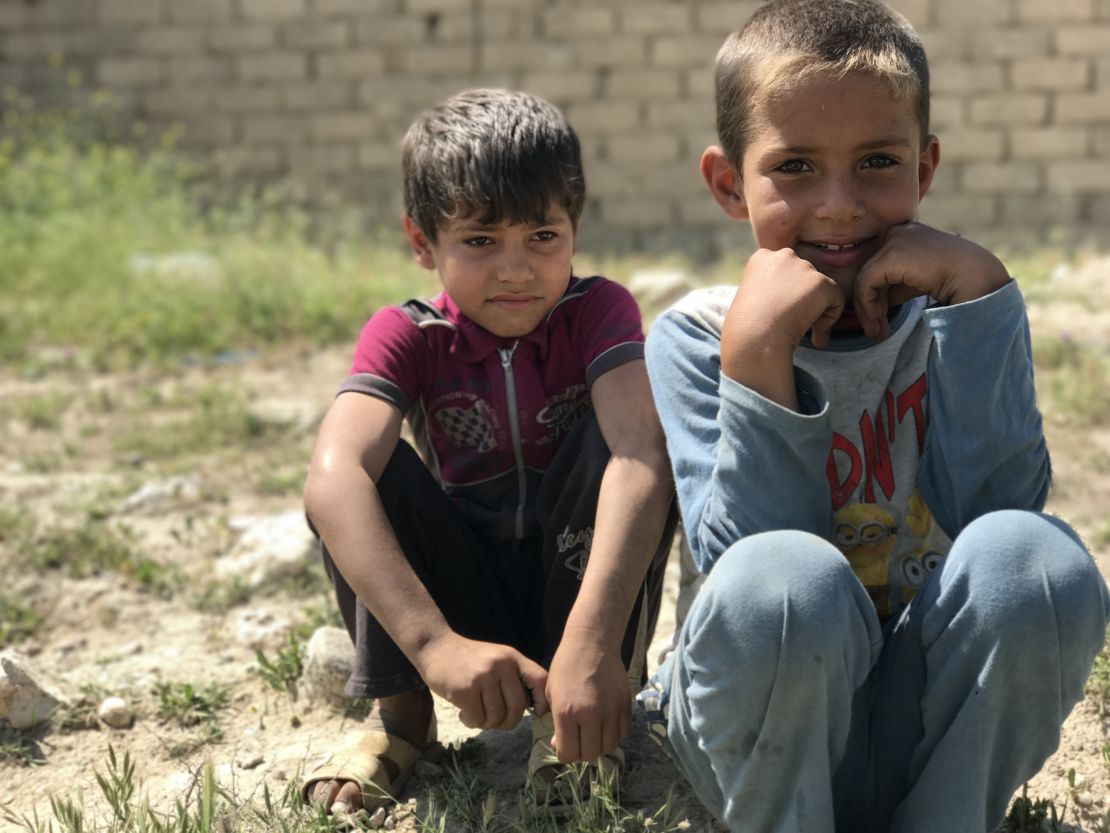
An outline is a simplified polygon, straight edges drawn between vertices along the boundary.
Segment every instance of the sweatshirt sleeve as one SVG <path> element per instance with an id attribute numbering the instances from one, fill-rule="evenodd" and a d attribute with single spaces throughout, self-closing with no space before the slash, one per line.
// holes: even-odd
<path id="1" fill-rule="evenodd" d="M 1030 332 L 1024 302 L 1015 280 L 991 294 L 971 302 L 926 310 L 925 318 L 935 337 L 929 359 L 930 421 L 919 480 L 924 495 L 942 529 L 952 538 L 970 522 L 988 512 L 1004 509 L 1043 509 L 1051 479 L 1051 465 L 1036 401 Z"/>
<path id="2" fill-rule="evenodd" d="M 774 529 L 802 529 L 828 538 L 830 496 L 824 469 L 831 439 L 827 404 L 816 381 L 802 370 L 795 371 L 802 414 L 782 407 L 720 373 L 720 337 L 700 320 L 673 309 L 656 320 L 647 339 L 648 370 L 672 462 L 683 521 L 694 560 L 701 572 L 707 573 L 725 550 L 745 536 Z"/>

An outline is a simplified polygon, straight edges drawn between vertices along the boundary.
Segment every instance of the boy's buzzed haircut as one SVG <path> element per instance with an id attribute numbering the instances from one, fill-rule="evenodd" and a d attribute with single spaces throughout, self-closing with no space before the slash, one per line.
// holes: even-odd
<path id="1" fill-rule="evenodd" d="M 421 115 L 410 127 L 403 142 L 402 167 L 404 207 L 408 216 L 430 240 L 435 241 L 437 232 L 452 220 L 468 218 L 485 225 L 504 221 L 543 224 L 549 222 L 552 204 L 562 204 L 575 228 L 585 200 L 585 184 L 578 137 L 561 111 L 545 100 L 526 93 L 497 89 L 478 89 L 459 93 Z"/>
<path id="2" fill-rule="evenodd" d="M 923 146 L 927 139 L 929 122 L 929 72 L 925 50 L 917 33 L 901 14 L 874 0 L 772 0 L 755 12 L 740 30 L 726 39 L 717 56 L 716 75 L 717 128 L 720 142 L 730 163 L 739 170 L 742 157 L 758 109 L 770 96 L 788 92 L 792 85 L 826 72 L 840 75 L 858 71 L 878 77 L 890 85 L 893 94 L 911 104 L 920 125 Z"/>

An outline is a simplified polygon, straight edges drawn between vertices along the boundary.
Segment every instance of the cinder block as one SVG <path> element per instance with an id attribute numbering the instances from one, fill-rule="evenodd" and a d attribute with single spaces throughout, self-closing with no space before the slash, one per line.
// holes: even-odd
<path id="1" fill-rule="evenodd" d="M 437 45 L 407 48 L 401 53 L 399 63 L 401 69 L 405 72 L 427 75 L 446 74 L 465 77 L 476 70 L 474 50 L 471 46 L 446 46 Z"/>
<path id="2" fill-rule="evenodd" d="M 1036 23 L 1066 21 L 1083 21 L 1094 20 L 1096 16 L 1096 0 L 1017 0 L 1017 11 L 1019 21 Z"/>
<path id="3" fill-rule="evenodd" d="M 923 222 L 941 229 L 952 231 L 960 231 L 971 228 L 980 228 L 992 226 L 996 223 L 999 211 L 998 198 L 992 195 L 944 195 L 931 193 L 924 198 L 919 214 Z"/>
<path id="4" fill-rule="evenodd" d="M 98 82 L 107 88 L 122 87 L 145 87 L 156 86 L 164 82 L 164 65 L 161 59 L 144 57 L 140 58 L 106 58 L 98 62 L 96 71 Z"/>
<path id="5" fill-rule="evenodd" d="M 935 62 L 930 68 L 931 72 L 930 86 L 933 92 L 942 93 L 967 94 L 967 93 L 1000 90 L 1005 87 L 1002 62 L 982 63 L 970 63 L 947 61 Z"/>
<path id="6" fill-rule="evenodd" d="M 906 18 L 915 29 L 925 28 L 933 23 L 931 12 L 932 8 L 931 0 L 892 0 L 888 4 Z"/>
<path id="7" fill-rule="evenodd" d="M 972 33 L 972 47 L 974 54 L 982 58 L 1031 58 L 1048 54 L 1051 42 L 1051 32 L 1047 27 L 1025 28 L 992 28 L 978 30 Z"/>
<path id="8" fill-rule="evenodd" d="M 966 99 L 961 96 L 934 95 L 930 103 L 930 129 L 943 137 L 946 131 L 964 126 L 968 123 L 968 107 Z"/>
<path id="9" fill-rule="evenodd" d="M 149 2 L 135 2 L 135 0 L 100 0 L 98 8 L 98 16 L 102 22 L 111 24 L 156 23 L 165 19 L 166 0 L 149 0 Z"/>
<path id="10" fill-rule="evenodd" d="M 238 114 L 243 113 L 272 112 L 277 109 L 278 101 L 278 88 L 274 86 L 254 84 L 255 85 L 234 85 L 218 89 L 214 92 L 214 103 L 217 111 Z"/>
<path id="11" fill-rule="evenodd" d="M 1002 129 L 955 128 L 944 131 L 940 138 L 941 159 L 943 163 L 972 161 L 995 160 L 1001 157 L 1004 149 Z"/>
<path id="12" fill-rule="evenodd" d="M 291 149 L 289 153 L 289 165 L 294 174 L 315 178 L 325 174 L 348 172 L 354 167 L 355 154 L 353 146 L 340 144 L 320 144 Z"/>
<path id="13" fill-rule="evenodd" d="M 394 142 L 377 142 L 375 143 L 367 143 L 359 146 L 356 153 L 356 163 L 359 168 L 386 171 L 398 170 L 400 166 L 400 150 Z"/>
<path id="14" fill-rule="evenodd" d="M 640 2 L 623 4 L 619 14 L 619 29 L 625 33 L 647 35 L 666 35 L 689 30 L 693 19 L 690 6 L 685 3 L 661 3 L 641 0 Z"/>
<path id="15" fill-rule="evenodd" d="M 1052 162 L 1047 163 L 1047 184 L 1050 189 L 1064 193 L 1081 192 L 1110 192 L 1110 165 L 1093 160 Z"/>
<path id="16" fill-rule="evenodd" d="M 195 114 L 207 114 L 211 106 L 211 89 L 194 85 L 184 86 L 174 81 L 170 86 L 143 92 L 140 99 L 145 113 L 154 116 L 173 118 L 180 118 L 184 116 L 195 118 Z"/>
<path id="17" fill-rule="evenodd" d="M 360 49 L 322 53 L 316 57 L 316 75 L 322 79 L 337 79 L 370 77 L 382 75 L 386 68 L 386 57 L 383 51 L 365 47 Z"/>
<path id="18" fill-rule="evenodd" d="M 239 5 L 242 16 L 248 20 L 285 20 L 305 15 L 308 11 L 307 0 L 239 0 Z"/>
<path id="19" fill-rule="evenodd" d="M 355 39 L 358 44 L 383 45 L 417 43 L 422 42 L 425 36 L 425 22 L 421 17 L 383 15 L 370 19 L 358 19 L 355 23 Z"/>
<path id="20" fill-rule="evenodd" d="M 505 43 L 482 43 L 479 56 L 479 67 L 484 71 L 500 72 L 508 70 L 533 70 L 571 68 L 576 65 L 574 45 L 570 43 L 548 43 L 538 40 L 518 40 Z M 472 54 L 469 47 L 461 48 Z"/>
<path id="21" fill-rule="evenodd" d="M 334 80 L 297 84 L 283 85 L 280 94 L 280 102 L 282 107 L 289 110 L 340 110 L 353 105 L 355 99 L 352 84 L 344 79 L 332 79 Z"/>
<path id="22" fill-rule="evenodd" d="M 230 20 L 233 16 L 232 0 L 170 0 L 168 7 L 168 19 L 177 22 L 191 22 L 198 23 Z"/>
<path id="23" fill-rule="evenodd" d="M 596 96 L 600 80 L 594 71 L 585 70 L 570 72 L 526 72 L 521 83 L 523 88 L 549 100 L 559 106 L 564 106 L 576 100 L 590 99 Z"/>
<path id="24" fill-rule="evenodd" d="M 183 127 L 182 143 L 210 147 L 227 146 L 236 140 L 236 126 L 234 118 L 227 116 L 216 116 L 209 114 L 191 115 L 186 119 L 178 121 Z"/>
<path id="25" fill-rule="evenodd" d="M 308 61 L 306 55 L 289 51 L 284 51 L 244 56 L 237 61 L 239 78 L 248 81 L 293 81 L 302 80 L 308 76 Z"/>
<path id="26" fill-rule="evenodd" d="M 651 163 L 657 165 L 669 163 L 677 160 L 680 147 L 679 139 L 673 134 L 655 132 L 639 132 L 620 136 L 611 136 L 606 139 L 610 164 L 631 164 L 636 165 Z M 657 179 L 660 173 L 657 166 L 653 179 Z"/>
<path id="27" fill-rule="evenodd" d="M 647 62 L 648 41 L 644 38 L 639 36 L 618 35 L 611 38 L 599 40 L 593 39 L 577 40 L 574 45 L 577 64 L 582 67 L 601 68 L 624 68 L 645 66 Z"/>
<path id="28" fill-rule="evenodd" d="M 1073 225 L 1081 219 L 1084 207 L 1081 195 L 1070 194 L 1042 193 L 1035 196 L 1004 196 L 1001 201 L 1001 217 L 1003 224 L 1020 228 L 1034 226 L 1048 228 L 1064 225 Z"/>
<path id="29" fill-rule="evenodd" d="M 565 111 L 568 119 L 582 137 L 608 135 L 628 130 L 641 124 L 641 105 L 635 102 L 592 98 L 579 100 L 568 105 Z"/>
<path id="30" fill-rule="evenodd" d="M 696 67 L 713 67 L 720 44 L 720 39 L 712 36 L 687 36 L 677 35 L 657 38 L 652 45 L 650 64 L 655 67 L 665 68 Z"/>
<path id="31" fill-rule="evenodd" d="M 956 28 L 970 24 L 1005 23 L 1013 21 L 1013 12 L 1010 0 L 960 0 L 936 0 L 936 20 L 946 27 Z"/>
<path id="32" fill-rule="evenodd" d="M 282 41 L 284 45 L 297 49 L 331 48 L 344 47 L 353 41 L 353 27 L 350 21 L 315 18 L 311 18 L 282 25 Z"/>
<path id="33" fill-rule="evenodd" d="M 169 58 L 168 67 L 168 73 L 171 83 L 186 86 L 192 84 L 208 82 L 227 82 L 234 76 L 231 60 L 227 57 L 211 55 L 191 56 L 174 56 Z"/>
<path id="34" fill-rule="evenodd" d="M 1040 165 L 1035 162 L 973 162 L 967 164 L 964 169 L 963 182 L 965 191 L 969 194 L 1028 194 L 1037 193 L 1041 190 L 1043 173 Z"/>
<path id="35" fill-rule="evenodd" d="M 700 96 L 669 101 L 651 102 L 647 104 L 647 124 L 653 129 L 665 129 L 678 127 L 687 128 L 699 125 L 712 130 L 715 123 L 715 100 L 707 96 Z"/>
<path id="36" fill-rule="evenodd" d="M 241 119 L 241 140 L 250 145 L 267 144 L 278 144 L 295 145 L 303 143 L 309 134 L 308 124 L 302 117 L 291 115 L 251 114 Z"/>
<path id="37" fill-rule="evenodd" d="M 695 27 L 697 31 L 709 34 L 719 34 L 722 43 L 725 36 L 739 30 L 762 4 L 756 0 L 736 0 L 736 2 L 705 2 L 696 4 L 695 13 Z"/>
<path id="38" fill-rule="evenodd" d="M 197 54 L 202 50 L 204 42 L 204 31 L 198 26 L 183 26 L 167 27 L 166 26 L 140 30 L 136 36 L 136 47 L 139 52 L 164 53 L 174 53 L 178 54 L 187 53 Z"/>
<path id="39" fill-rule="evenodd" d="M 1057 30 L 1055 40 L 1057 50 L 1062 55 L 1086 55 L 1103 56 L 1110 52 L 1110 24 L 1094 24 L 1080 27 L 1063 27 Z"/>
<path id="40" fill-rule="evenodd" d="M 348 140 L 366 140 L 376 135 L 378 129 L 377 121 L 372 114 L 354 112 L 356 113 L 342 113 L 320 114 L 311 117 L 311 136 L 317 140 L 330 142 Z"/>
<path id="41" fill-rule="evenodd" d="M 207 43 L 212 51 L 240 53 L 247 51 L 258 51 L 273 48 L 277 42 L 277 30 L 272 24 L 252 24 L 248 25 L 213 26 L 208 30 Z"/>
<path id="42" fill-rule="evenodd" d="M 1094 124 L 1110 120 L 1110 89 L 1092 93 L 1059 94 L 1056 99 L 1056 119 L 1061 124 Z"/>
<path id="43" fill-rule="evenodd" d="M 314 6 L 316 13 L 324 15 L 337 15 L 346 14 L 355 15 L 376 16 L 388 11 L 393 11 L 396 4 L 394 0 L 315 0 Z"/>
<path id="44" fill-rule="evenodd" d="M 566 8 L 562 6 L 545 10 L 542 15 L 544 36 L 578 39 L 610 35 L 616 31 L 616 17 L 613 9 L 604 7 Z"/>
<path id="45" fill-rule="evenodd" d="M 975 125 L 1007 125 L 1020 126 L 1044 124 L 1048 114 L 1048 100 L 1046 95 L 1028 93 L 1024 94 L 1014 93 L 975 97 L 970 101 L 971 123 Z"/>
<path id="46" fill-rule="evenodd" d="M 685 198 L 677 202 L 680 222 L 685 225 L 695 226 L 735 222 L 725 214 L 719 205 L 706 188 L 702 196 Z"/>
<path id="47" fill-rule="evenodd" d="M 26 25 L 28 17 L 28 11 L 30 7 L 22 3 L 8 2 L 0 3 L 0 31 L 10 29 L 14 30 L 19 29 Z"/>
<path id="48" fill-rule="evenodd" d="M 680 92 L 680 75 L 671 71 L 652 69 L 619 69 L 612 72 L 608 80 L 606 93 L 609 97 L 648 101 L 657 100 L 669 100 L 675 98 Z"/>
<path id="49" fill-rule="evenodd" d="M 923 29 L 918 31 L 930 62 L 936 62 L 942 60 L 966 60 L 973 53 L 976 58 L 985 57 L 970 51 L 970 44 L 972 33 L 978 29 L 979 25 L 960 28 L 953 28 L 942 25 L 933 28 Z"/>
<path id="50" fill-rule="evenodd" d="M 1013 132 L 1011 139 L 1012 156 L 1016 159 L 1056 159 L 1086 156 L 1090 145 L 1090 136 L 1087 129 L 1080 127 L 1051 126 L 1042 128 L 1027 128 Z"/>
<path id="51" fill-rule="evenodd" d="M 1077 90 L 1087 88 L 1092 72 L 1091 62 L 1081 59 L 1059 59 L 1039 58 L 1026 60 L 1014 60 L 1011 69 L 1012 88 L 1018 91 L 1028 90 L 1043 91 Z"/>
<path id="52" fill-rule="evenodd" d="M 411 14 L 420 14 L 453 11 L 460 12 L 471 12 L 474 8 L 474 0 L 405 0 L 404 11 Z"/>

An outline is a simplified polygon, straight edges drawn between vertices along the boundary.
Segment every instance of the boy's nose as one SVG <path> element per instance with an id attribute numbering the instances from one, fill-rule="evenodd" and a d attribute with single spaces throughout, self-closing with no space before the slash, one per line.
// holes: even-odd
<path id="1" fill-rule="evenodd" d="M 858 184 L 848 177 L 829 179 L 819 193 L 818 214 L 819 218 L 839 222 L 858 220 L 865 212 L 865 207 Z"/>
<path id="2" fill-rule="evenodd" d="M 519 283 L 526 282 L 532 279 L 533 273 L 530 261 L 523 252 L 506 251 L 498 264 L 496 271 L 497 280 L 504 283 Z"/>

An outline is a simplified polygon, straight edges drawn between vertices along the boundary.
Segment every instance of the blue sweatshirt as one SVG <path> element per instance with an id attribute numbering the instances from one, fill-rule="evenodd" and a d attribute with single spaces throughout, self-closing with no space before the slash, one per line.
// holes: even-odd
<path id="1" fill-rule="evenodd" d="M 1050 484 L 1050 463 L 1035 397 L 1029 328 L 1018 284 L 1011 281 L 996 292 L 974 301 L 942 308 L 921 297 L 903 305 L 892 322 L 890 338 L 878 343 L 864 336 L 835 337 L 825 350 L 803 342 L 793 356 L 799 413 L 783 407 L 720 373 L 720 333 L 735 287 L 700 290 L 688 296 L 654 322 L 647 341 L 648 370 L 672 462 L 683 521 L 695 563 L 705 574 L 728 547 L 746 536 L 769 530 L 798 529 L 824 536 L 842 550 L 883 616 L 904 608 L 926 575 L 942 562 L 953 538 L 970 522 L 984 513 L 1005 508 L 1042 509 Z"/>

